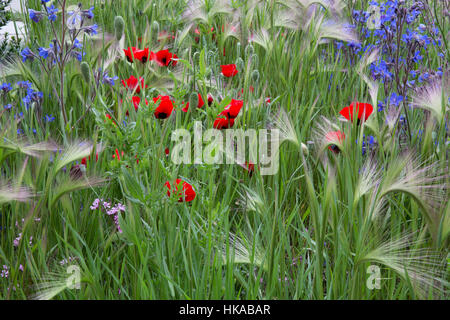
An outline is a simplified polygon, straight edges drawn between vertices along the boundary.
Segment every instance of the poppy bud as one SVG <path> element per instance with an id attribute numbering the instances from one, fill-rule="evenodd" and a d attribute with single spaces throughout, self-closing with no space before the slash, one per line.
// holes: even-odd
<path id="1" fill-rule="evenodd" d="M 253 70 L 252 74 L 251 75 L 252 79 L 254 83 L 258 83 L 259 79 L 259 77 L 260 75 L 258 70 Z"/>
<path id="2" fill-rule="evenodd" d="M 241 45 L 239 41 L 237 44 L 237 56 L 240 56 L 241 54 Z"/>
<path id="3" fill-rule="evenodd" d="M 199 101 L 198 94 L 194 92 L 192 92 L 189 98 L 189 102 L 190 106 L 197 106 Z"/>
<path id="4" fill-rule="evenodd" d="M 83 61 L 80 66 L 82 75 L 86 83 L 90 83 L 91 75 L 90 68 L 87 62 Z"/>
<path id="5" fill-rule="evenodd" d="M 238 70 L 244 70 L 244 62 L 242 58 L 238 58 L 236 61 L 236 66 Z"/>
<path id="6" fill-rule="evenodd" d="M 246 46 L 245 51 L 245 56 L 248 57 L 252 55 L 253 55 L 254 51 L 254 49 L 252 45 L 250 44 Z"/>
<path id="7" fill-rule="evenodd" d="M 116 16 L 114 20 L 115 36 L 115 37 L 118 42 L 122 37 L 124 30 L 125 23 L 123 18 L 120 16 Z"/>

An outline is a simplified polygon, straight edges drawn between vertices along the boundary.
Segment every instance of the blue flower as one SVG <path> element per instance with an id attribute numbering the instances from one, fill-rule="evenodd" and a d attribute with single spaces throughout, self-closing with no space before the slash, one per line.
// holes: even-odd
<path id="1" fill-rule="evenodd" d="M 91 8 L 87 10 L 83 10 L 81 13 L 82 17 L 84 17 L 88 19 L 93 19 L 94 15 L 93 11 L 94 9 L 94 7 L 91 7 Z"/>
<path id="2" fill-rule="evenodd" d="M 55 120 L 55 117 L 51 116 L 53 115 L 48 115 L 46 114 L 45 116 L 45 120 L 47 123 L 52 122 Z"/>
<path id="3" fill-rule="evenodd" d="M 90 35 L 94 35 L 98 34 L 98 25 L 96 24 L 93 25 L 84 27 L 84 32 Z"/>
<path id="4" fill-rule="evenodd" d="M 12 88 L 11 83 L 4 83 L 0 86 L 0 90 L 4 92 L 2 93 L 6 93 L 5 94 L 12 90 Z"/>
<path id="5" fill-rule="evenodd" d="M 81 62 L 82 61 L 82 57 L 87 53 L 83 52 L 73 51 L 72 50 L 71 55 L 74 57 L 79 61 Z"/>
<path id="6" fill-rule="evenodd" d="M 32 87 L 32 83 L 29 81 L 20 81 L 16 83 L 19 88 L 26 89 L 30 89 Z"/>
<path id="7" fill-rule="evenodd" d="M 49 55 L 51 52 L 51 48 L 43 48 L 41 47 L 37 50 L 39 50 L 39 54 L 42 58 L 47 59 Z"/>
<path id="8" fill-rule="evenodd" d="M 36 11 L 32 9 L 29 9 L 29 15 L 30 19 L 37 23 L 42 19 L 43 15 L 43 13 L 39 11 Z"/>
<path id="9" fill-rule="evenodd" d="M 27 59 L 30 59 L 32 61 L 34 58 L 35 57 L 31 50 L 29 48 L 25 48 L 25 49 L 21 51 L 20 55 L 21 55 L 23 63 L 24 61 L 25 63 Z"/>
<path id="10" fill-rule="evenodd" d="M 78 39 L 74 39 L 76 40 L 73 42 L 73 48 L 80 49 L 82 49 L 83 45 Z"/>
<path id="11" fill-rule="evenodd" d="M 404 99 L 403 96 L 399 95 L 398 95 L 394 92 L 393 92 L 390 97 L 389 100 L 390 104 L 393 105 L 398 106 L 403 100 Z"/>
<path id="12" fill-rule="evenodd" d="M 39 103 L 43 98 L 43 94 L 44 93 L 35 91 L 31 88 L 28 88 L 27 90 L 27 94 L 22 100 L 26 107 L 28 109 L 33 102 L 35 102 Z"/>
<path id="13" fill-rule="evenodd" d="M 56 50 L 55 51 L 55 47 L 53 43 L 50 43 L 49 48 L 45 48 L 41 47 L 37 50 L 39 50 L 39 54 L 42 58 L 47 59 L 49 56 L 54 59 L 56 57 L 57 53 L 57 51 L 59 52 L 59 46 L 57 48 L 58 50 Z M 55 61 L 52 62 L 56 63 Z"/>
<path id="14" fill-rule="evenodd" d="M 420 55 L 420 50 L 416 50 L 418 51 L 415 51 L 413 59 L 413 61 L 417 63 L 423 59 L 423 56 Z"/>
<path id="15" fill-rule="evenodd" d="M 104 72 L 103 77 L 103 81 L 102 79 L 103 84 L 107 84 L 111 86 L 113 86 L 115 85 L 115 81 L 119 79 L 117 76 L 111 77 L 108 76 L 108 72 Z"/>
<path id="16" fill-rule="evenodd" d="M 49 20 L 54 22 L 55 21 L 57 17 L 56 14 L 58 11 L 58 9 L 53 6 L 55 5 L 51 5 L 47 10 L 48 10 L 48 14 L 49 14 L 48 18 Z"/>
<path id="17" fill-rule="evenodd" d="M 8 104 L 4 106 L 4 109 L 8 110 L 12 108 L 12 104 Z"/>
<path id="18" fill-rule="evenodd" d="M 423 73 L 425 74 L 420 75 L 418 79 L 419 83 L 421 83 L 429 79 L 429 75 L 430 76 L 428 72 Z"/>
<path id="19" fill-rule="evenodd" d="M 379 64 L 377 65 L 373 63 L 370 67 L 372 74 L 372 76 L 376 79 L 382 79 L 383 81 L 391 79 L 393 75 L 392 74 L 389 70 L 388 63 L 384 60 L 380 60 Z"/>

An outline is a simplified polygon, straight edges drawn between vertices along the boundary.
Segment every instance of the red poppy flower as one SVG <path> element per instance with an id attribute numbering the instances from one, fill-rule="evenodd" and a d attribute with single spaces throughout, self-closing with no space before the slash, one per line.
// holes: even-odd
<path id="1" fill-rule="evenodd" d="M 158 97 L 154 98 L 153 99 L 154 103 L 158 102 L 156 101 L 160 101 L 160 102 L 158 106 L 155 110 L 154 114 L 157 119 L 164 119 L 168 118 L 171 114 L 173 110 L 174 106 L 173 107 L 173 102 L 171 101 L 169 96 L 163 96 L 159 95 Z"/>
<path id="2" fill-rule="evenodd" d="M 210 105 L 212 104 L 214 100 L 212 96 L 209 94 L 208 95 L 208 99 L 207 97 L 208 105 L 208 106 L 212 106 Z"/>
<path id="3" fill-rule="evenodd" d="M 268 96 L 265 100 L 266 103 L 271 103 L 271 100 Z"/>
<path id="4" fill-rule="evenodd" d="M 150 55 L 151 60 L 155 60 L 156 61 L 158 65 L 167 67 L 168 65 L 176 66 L 177 62 L 177 61 L 172 59 L 178 59 L 178 55 L 170 53 L 166 48 L 165 50 L 161 50 L 155 53 L 151 52 Z"/>
<path id="5" fill-rule="evenodd" d="M 336 144 L 337 143 L 342 144 L 345 138 L 345 134 L 343 132 L 339 131 L 331 131 L 333 132 L 328 132 L 325 137 L 328 143 L 332 143 L 332 144 L 328 146 L 328 149 L 333 152 L 337 154 L 340 153 L 341 150 L 339 148 Z"/>
<path id="6" fill-rule="evenodd" d="M 129 46 L 128 49 L 123 49 L 123 50 L 128 61 L 128 62 L 132 63 L 133 61 L 134 51 L 135 53 L 136 48 L 134 47 L 131 48 L 131 50 Z"/>
<path id="7" fill-rule="evenodd" d="M 232 99 L 229 105 L 227 105 L 223 111 L 219 114 L 222 115 L 226 116 L 229 118 L 233 119 L 237 117 L 240 111 L 243 106 L 243 102 L 242 100 L 238 100 Z"/>
<path id="8" fill-rule="evenodd" d="M 122 80 L 122 83 L 124 87 L 130 89 L 128 90 L 134 91 L 134 89 L 136 93 L 140 93 L 142 87 L 143 90 L 144 86 L 144 79 L 141 77 L 139 80 L 135 77 L 133 76 L 129 76 L 131 77 L 125 80 Z M 139 86 L 139 81 L 140 79 L 141 84 Z M 149 85 L 145 85 L 145 88 L 149 87 L 147 86 Z"/>
<path id="9" fill-rule="evenodd" d="M 145 63 L 148 61 L 149 57 L 149 48 L 145 48 L 142 50 L 140 50 L 134 47 L 128 47 L 128 49 L 123 49 L 127 59 L 130 63 L 133 63 L 133 58 L 135 58 L 139 60 L 143 63 Z"/>
<path id="10" fill-rule="evenodd" d="M 139 96 L 133 96 L 132 99 L 133 104 L 136 112 L 137 110 L 138 112 L 139 106 L 141 99 Z M 146 105 L 148 105 L 148 101 L 146 98 L 145 101 Z"/>
<path id="11" fill-rule="evenodd" d="M 174 189 L 174 193 L 178 195 L 180 193 L 178 188 L 182 185 L 182 190 L 181 195 L 178 201 L 179 202 L 188 202 L 192 201 L 196 197 L 196 193 L 193 188 L 189 183 L 185 182 L 180 179 L 176 179 L 175 183 L 171 186 L 171 185 L 169 181 L 166 182 L 165 185 L 168 189 L 167 194 L 170 198 L 172 188 Z"/>
<path id="12" fill-rule="evenodd" d="M 348 106 L 342 109 L 339 113 L 347 119 L 353 121 L 353 115 L 356 108 L 357 115 L 358 121 L 358 125 L 360 121 L 366 121 L 373 111 L 373 107 L 372 105 L 368 103 L 364 103 L 356 102 L 356 107 L 355 109 L 354 103 L 352 103 Z"/>
<path id="13" fill-rule="evenodd" d="M 227 65 L 221 65 L 222 74 L 226 77 L 234 77 L 238 72 L 238 71 L 235 64 L 231 64 Z"/>
<path id="14" fill-rule="evenodd" d="M 165 155 L 168 156 L 169 156 L 169 152 L 170 152 L 169 148 L 165 148 Z"/>
<path id="15" fill-rule="evenodd" d="M 134 57 L 139 60 L 143 63 L 146 63 L 149 59 L 149 48 L 145 48 L 144 50 L 136 50 L 136 52 L 134 52 Z"/>
<path id="16" fill-rule="evenodd" d="M 221 115 L 219 115 L 215 120 L 213 124 L 213 127 L 216 129 L 225 129 L 233 127 L 234 123 L 234 118 L 229 118 L 225 116 Z"/>
<path id="17" fill-rule="evenodd" d="M 197 107 L 200 108 L 204 106 L 204 102 L 200 94 L 198 94 L 198 103 Z M 182 110 L 183 112 L 187 112 L 189 108 L 189 102 L 187 102 L 187 103 L 183 109 Z"/>

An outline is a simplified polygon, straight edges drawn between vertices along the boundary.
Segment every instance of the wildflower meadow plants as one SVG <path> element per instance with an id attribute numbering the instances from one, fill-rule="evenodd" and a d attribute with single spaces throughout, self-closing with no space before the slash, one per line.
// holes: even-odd
<path id="1" fill-rule="evenodd" d="M 179 0 L 169 1 L 29 0 L 21 7 L 27 35 L 18 54 L 11 54 L 0 66 L 0 298 L 9 299 L 448 299 L 450 216 L 448 181 L 450 84 L 449 53 L 450 2 L 425 0 L 329 1 L 287 0 L 277 1 Z M 267 155 L 251 158 L 252 146 L 266 140 Z M 75 286 L 64 282 L 69 266 L 79 276 Z M 263 169 L 268 160 L 277 162 L 270 174 Z M 178 132 L 184 132 L 193 143 L 179 142 Z M 258 142 L 249 134 L 252 130 L 261 133 Z M 232 137 L 230 143 L 221 143 L 223 136 Z"/>

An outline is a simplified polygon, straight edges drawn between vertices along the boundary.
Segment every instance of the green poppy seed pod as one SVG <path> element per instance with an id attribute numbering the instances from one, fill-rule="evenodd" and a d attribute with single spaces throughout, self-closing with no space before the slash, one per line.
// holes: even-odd
<path id="1" fill-rule="evenodd" d="M 189 100 L 189 104 L 190 108 L 195 107 L 197 107 L 198 103 L 199 103 L 198 94 L 194 92 L 193 91 L 190 95 Z"/>
<path id="2" fill-rule="evenodd" d="M 86 82 L 86 83 L 90 83 L 91 73 L 90 68 L 87 62 L 83 61 L 80 66 L 81 68 L 81 72 L 83 77 Z"/>
<path id="3" fill-rule="evenodd" d="M 253 54 L 251 59 L 252 61 L 252 65 L 254 69 L 258 69 L 259 63 L 259 59 L 257 54 Z"/>
<path id="4" fill-rule="evenodd" d="M 116 40 L 119 41 L 122 37 L 124 32 L 125 24 L 124 19 L 120 16 L 116 16 L 114 20 L 115 36 Z"/>
<path id="5" fill-rule="evenodd" d="M 254 49 L 252 45 L 250 44 L 248 44 L 245 49 L 245 56 L 247 57 L 251 57 L 249 56 L 253 55 L 254 51 Z"/>
<path id="6" fill-rule="evenodd" d="M 241 73 L 244 69 L 244 62 L 242 58 L 238 58 L 236 61 L 236 66 L 237 68 Z"/>
<path id="7" fill-rule="evenodd" d="M 254 83 L 258 83 L 260 75 L 258 70 L 253 70 L 252 74 L 251 75 L 252 79 Z"/>

